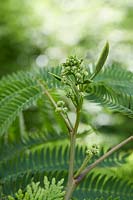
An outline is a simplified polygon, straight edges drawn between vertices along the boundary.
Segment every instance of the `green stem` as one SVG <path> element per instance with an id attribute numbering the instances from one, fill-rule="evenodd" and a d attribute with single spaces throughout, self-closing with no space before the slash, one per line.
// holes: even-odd
<path id="1" fill-rule="evenodd" d="M 92 157 L 90 157 L 86 156 L 81 166 L 78 170 L 74 176 L 75 180 L 85 168 L 87 165 L 89 161 Z"/>
<path id="2" fill-rule="evenodd" d="M 77 108 L 76 113 L 76 118 L 75 125 L 72 131 L 71 133 L 70 131 L 70 160 L 69 164 L 68 179 L 66 191 L 65 200 L 69 200 L 71 197 L 73 191 L 75 187 L 74 186 L 74 182 L 73 184 L 74 178 L 73 180 L 74 173 L 74 169 L 75 153 L 76 137 L 77 132 L 79 124 L 80 114 L 80 112 Z"/>
<path id="3" fill-rule="evenodd" d="M 79 184 L 90 171 L 94 168 L 105 159 L 110 156 L 110 155 L 116 151 L 129 142 L 133 140 L 133 136 L 130 136 L 130 137 L 126 139 L 114 147 L 98 159 L 92 164 L 82 171 L 80 175 L 75 179 L 76 184 Z"/>
<path id="4" fill-rule="evenodd" d="M 133 140 L 133 136 L 130 136 L 130 137 L 120 143 L 114 147 L 102 156 L 91 165 L 89 166 L 80 173 L 82 174 L 79 174 L 79 176 L 75 178 L 72 178 L 72 180 L 70 184 L 70 187 L 67 189 L 69 189 L 66 194 L 65 200 L 70 200 L 71 197 L 73 192 L 81 181 L 82 181 L 89 172 L 105 159 L 111 155 L 113 153 L 129 142 Z"/>
<path id="5" fill-rule="evenodd" d="M 55 101 L 51 95 L 46 88 L 43 82 L 40 80 L 39 83 L 41 85 L 44 92 L 47 96 L 54 107 L 56 110 L 57 106 L 57 105 Z M 67 127 L 69 132 L 71 132 L 73 127 L 72 128 L 72 124 L 68 122 L 70 121 L 67 119 L 66 118 L 62 112 L 58 113 L 60 114 L 64 121 L 66 125 L 66 127 Z"/>

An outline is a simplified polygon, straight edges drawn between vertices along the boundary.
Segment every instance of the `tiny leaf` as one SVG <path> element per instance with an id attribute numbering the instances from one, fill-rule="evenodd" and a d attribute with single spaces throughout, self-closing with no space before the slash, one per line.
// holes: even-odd
<path id="1" fill-rule="evenodd" d="M 97 62 L 96 65 L 94 75 L 93 73 L 91 79 L 95 77 L 101 70 L 107 58 L 109 51 L 109 44 L 107 41 L 103 49 Z"/>
<path id="2" fill-rule="evenodd" d="M 50 74 L 55 78 L 60 81 L 61 81 L 61 77 L 60 77 L 57 75 L 50 72 L 48 73 Z"/>

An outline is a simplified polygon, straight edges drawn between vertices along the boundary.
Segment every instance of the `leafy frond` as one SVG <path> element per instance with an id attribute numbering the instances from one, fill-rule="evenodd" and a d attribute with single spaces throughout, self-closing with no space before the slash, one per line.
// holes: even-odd
<path id="1" fill-rule="evenodd" d="M 86 98 L 92 102 L 98 103 L 102 105 L 110 108 L 111 109 L 122 113 L 125 114 L 130 117 L 133 117 L 133 96 L 124 94 L 119 91 L 114 90 L 114 88 L 112 88 L 104 83 L 94 83 L 93 85 L 92 83 L 88 89 L 87 93 Z"/>
<path id="2" fill-rule="evenodd" d="M 106 84 L 116 91 L 120 93 L 122 93 L 128 95 L 133 95 L 133 73 L 125 69 L 124 67 L 116 66 L 116 64 L 111 65 L 113 66 L 107 67 L 95 77 L 94 81 L 98 83 L 101 82 L 105 83 Z"/>
<path id="3" fill-rule="evenodd" d="M 8 130 L 8 128 L 12 123 L 18 114 L 23 110 L 29 107 L 39 99 L 43 94 L 43 92 L 38 80 L 43 80 L 50 87 L 55 87 L 60 84 L 58 83 L 57 85 L 57 80 L 56 80 L 48 73 L 48 69 L 46 69 L 42 71 L 32 72 L 20 72 L 16 74 L 10 75 L 0 81 L 0 135 L 1 135 Z M 50 71 L 54 72 L 60 70 L 56 68 L 54 70 L 53 67 Z"/>
<path id="4" fill-rule="evenodd" d="M 102 174 L 95 171 L 95 172 L 90 173 L 85 179 L 78 187 L 76 191 L 74 192 L 73 199 L 78 200 L 84 200 L 82 199 L 89 200 L 126 200 L 131 200 L 133 197 L 133 184 L 128 181 L 126 181 L 115 176 Z M 12 179 L 8 180 L 7 179 L 5 183 L 3 181 L 3 194 L 4 194 L 2 199 L 4 200 L 9 194 L 14 195 L 15 192 L 20 188 L 25 189 L 27 185 L 28 184 L 33 180 L 36 182 L 40 181 L 40 184 L 42 187 L 43 183 L 43 176 L 47 176 L 51 181 L 54 176 L 57 182 L 58 181 L 62 179 L 62 177 L 64 178 L 64 182 L 66 182 L 67 176 L 67 172 L 63 171 L 57 172 L 51 172 L 47 173 L 43 171 L 36 171 L 34 174 L 30 172 L 17 177 L 17 180 Z"/>
<path id="5" fill-rule="evenodd" d="M 60 76 L 61 71 L 61 67 L 59 66 L 55 67 L 49 67 L 49 68 L 47 67 L 43 69 L 39 69 L 41 70 L 37 71 L 38 77 L 39 78 L 45 81 L 49 88 L 55 89 L 59 89 L 63 87 L 63 84 L 58 80 L 54 77 L 53 76 L 52 74 L 54 74 L 58 76 L 59 74 Z"/>
<path id="6" fill-rule="evenodd" d="M 95 200 L 93 199 L 105 200 L 109 199 L 130 200 L 133 198 L 133 184 L 120 178 L 108 175 L 100 174 L 93 172 L 94 173 L 90 173 L 87 177 L 78 187 L 74 194 L 75 194 L 74 196 L 78 198 L 76 199 L 82 199 Z"/>
<path id="7" fill-rule="evenodd" d="M 112 65 L 111 67 L 107 67 L 94 78 L 94 82 L 88 85 L 87 93 L 87 97 L 90 101 L 94 102 L 99 103 L 104 106 L 106 106 L 114 110 L 118 111 L 127 115 L 130 117 L 133 117 L 133 73 L 119 66 Z"/>
<path id="8" fill-rule="evenodd" d="M 67 138 L 67 134 L 63 132 L 64 133 L 57 132 L 56 133 L 54 129 L 53 131 L 49 132 L 42 132 L 26 135 L 27 136 L 23 137 L 23 141 L 21 138 L 18 142 L 10 143 L 5 143 L 1 142 L 0 149 L 1 154 L 0 155 L 0 164 L 9 160 L 13 159 L 13 158 L 18 156 L 18 157 L 24 152 L 28 150 L 32 150 L 35 146 L 36 148 L 42 145 L 46 145 L 48 143 L 57 141 L 64 140 Z"/>
<path id="9" fill-rule="evenodd" d="M 27 173 L 30 171 L 33 173 L 36 171 L 43 170 L 47 172 L 58 170 L 59 171 L 68 169 L 69 159 L 69 146 L 64 144 L 58 145 L 59 146 L 54 145 L 54 147 L 51 145 L 46 145 L 46 143 L 43 147 L 39 146 L 39 148 L 33 149 L 24 149 L 26 150 L 15 155 L 11 158 L 9 158 L 0 163 L 0 179 L 3 180 L 7 179 L 7 178 L 11 179 L 12 177 L 16 178 L 22 174 Z M 116 152 L 116 153 L 109 158 L 104 160 L 99 166 L 100 167 L 110 167 L 119 165 L 123 163 L 126 163 L 126 159 L 128 156 L 128 154 L 124 154 Z M 85 148 L 78 146 L 76 148 L 75 169 L 76 170 L 80 167 L 83 162 L 85 155 L 86 148 L 84 147 Z M 88 165 L 95 161 L 96 157 L 92 159 Z M 103 149 L 102 149 L 99 156 L 103 155 Z"/>
<path id="10" fill-rule="evenodd" d="M 16 200 L 14 199 L 23 200 L 27 200 L 27 197 L 30 200 L 53 200 L 51 199 L 59 200 L 63 200 L 63 199 L 65 192 L 64 190 L 63 192 L 63 179 L 59 181 L 56 183 L 55 177 L 54 179 L 53 177 L 51 183 L 45 175 L 44 180 L 44 187 L 41 187 L 39 182 L 36 183 L 32 181 L 31 184 L 27 185 L 25 193 L 24 191 L 23 193 L 22 189 L 19 189 L 17 193 L 15 195 L 16 198 L 14 198 L 10 196 L 7 198 L 10 200 Z"/>
<path id="11" fill-rule="evenodd" d="M 63 177 L 65 184 L 67 179 L 67 175 L 68 175 L 66 171 L 53 171 L 47 172 L 44 170 L 40 170 L 38 171 L 33 171 L 35 172 L 28 171 L 28 173 L 24 173 L 16 177 L 8 178 L 0 183 L 2 186 L 2 193 L 0 193 L 0 197 L 3 197 L 2 200 L 7 200 L 7 196 L 10 195 L 14 196 L 13 195 L 21 188 L 24 192 L 26 187 L 26 186 L 31 183 L 32 179 L 35 182 L 40 182 L 40 184 L 43 188 L 44 184 L 44 176 L 47 176 L 50 181 L 52 181 L 52 178 L 55 177 L 56 181 L 60 181 Z"/>

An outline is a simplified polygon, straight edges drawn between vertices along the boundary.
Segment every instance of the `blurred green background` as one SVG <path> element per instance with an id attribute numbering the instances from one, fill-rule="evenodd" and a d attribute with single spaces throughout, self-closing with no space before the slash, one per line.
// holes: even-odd
<path id="1" fill-rule="evenodd" d="M 132 56 L 133 48 L 133 0 L 60 0 L 20 0 L 7 0 L 5 1 L 0 1 L 0 77 L 7 74 L 20 70 L 27 70 L 33 68 L 41 68 L 47 66 L 55 66 L 62 62 L 68 55 L 75 54 L 88 60 L 87 63 L 94 63 L 105 41 L 108 40 L 110 44 L 110 50 L 109 57 L 107 61 L 107 65 L 114 63 L 122 64 L 130 70 L 133 70 L 133 60 Z M 107 133 L 102 139 L 103 144 L 105 137 L 109 144 L 115 143 L 131 134 L 132 134 L 132 120 L 117 113 L 111 113 L 105 109 L 93 106 L 87 103 L 85 109 L 88 109 L 88 115 L 83 115 L 82 120 L 87 125 L 90 121 L 101 133 Z M 24 113 L 24 118 L 27 130 L 42 130 L 44 126 L 43 123 L 45 112 L 44 112 L 34 108 Z M 11 132 L 18 131 L 17 126 L 13 127 Z M 110 134 L 112 138 L 110 141 Z"/>
<path id="2" fill-rule="evenodd" d="M 133 49 L 133 0 L 63 0 L 20 0 L 22 1 L 14 0 L 6 0 L 4 1 L 0 1 L 0 76 L 20 69 L 24 70 L 33 67 L 44 67 L 47 65 L 55 65 L 62 61 L 67 56 L 75 53 L 85 58 L 88 58 L 88 62 L 93 63 L 104 42 L 108 40 L 110 44 L 110 53 L 108 62 L 117 62 L 122 63 L 130 69 L 132 69 L 133 63 L 132 55 Z"/>

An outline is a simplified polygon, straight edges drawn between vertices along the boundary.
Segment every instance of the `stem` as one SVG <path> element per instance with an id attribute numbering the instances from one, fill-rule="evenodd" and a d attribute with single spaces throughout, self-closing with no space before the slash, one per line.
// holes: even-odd
<path id="1" fill-rule="evenodd" d="M 84 170 L 82 172 L 77 178 L 76 180 L 75 178 L 76 184 L 79 184 L 90 171 L 94 168 L 105 159 L 110 156 L 110 155 L 116 151 L 129 142 L 133 140 L 133 136 L 130 136 L 130 137 L 126 139 L 114 147 L 102 156 L 92 164 L 89 166 Z"/>
<path id="2" fill-rule="evenodd" d="M 81 166 L 78 170 L 74 176 L 75 180 L 85 168 L 87 165 L 89 161 L 92 157 L 90 157 L 86 156 Z"/>
<path id="3" fill-rule="evenodd" d="M 74 180 L 73 175 L 74 177 L 74 168 L 75 152 L 76 136 L 78 127 L 79 125 L 80 112 L 77 108 L 76 113 L 76 118 L 75 125 L 72 131 L 71 133 L 70 131 L 70 160 L 69 164 L 68 179 L 66 191 L 65 200 L 69 200 L 71 197 L 72 193 L 75 188 Z"/>
<path id="4" fill-rule="evenodd" d="M 39 82 L 41 85 L 45 93 L 54 107 L 56 110 L 57 106 L 57 105 L 55 101 L 51 95 L 46 88 L 45 89 L 44 82 L 43 84 L 40 80 Z M 59 113 L 63 119 L 65 123 L 67 128 L 68 128 L 68 131 L 71 132 L 73 127 L 72 128 L 72 124 L 68 122 L 70 121 L 69 120 L 65 118 L 64 114 L 61 112 Z"/>
<path id="5" fill-rule="evenodd" d="M 71 127 L 71 131 L 73 128 L 73 126 L 71 122 L 67 113 L 65 115 L 67 120 L 68 120 L 69 123 Z"/>
<path id="6" fill-rule="evenodd" d="M 89 166 L 84 170 L 83 171 L 78 177 L 74 179 L 73 177 L 72 180 L 70 183 L 70 187 L 67 189 L 69 189 L 66 194 L 65 200 L 70 200 L 71 197 L 73 192 L 78 185 L 85 177 L 88 173 L 100 163 L 106 158 L 116 151 L 129 142 L 133 140 L 133 136 L 130 136 L 130 137 L 123 141 L 119 144 L 114 147 L 110 150 L 97 160 L 91 165 Z"/>

